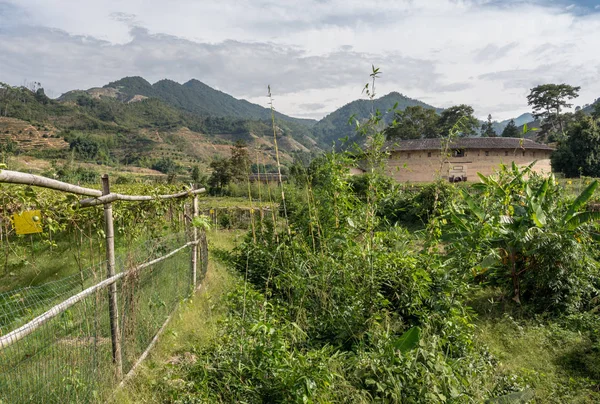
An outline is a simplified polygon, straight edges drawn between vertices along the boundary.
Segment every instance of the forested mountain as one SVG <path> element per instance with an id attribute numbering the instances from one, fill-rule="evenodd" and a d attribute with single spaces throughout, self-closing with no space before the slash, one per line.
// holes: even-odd
<path id="1" fill-rule="evenodd" d="M 101 88 L 92 88 L 85 92 L 95 97 L 110 98 L 115 98 L 123 102 L 129 102 L 138 101 L 145 98 L 157 98 L 174 107 L 190 113 L 202 116 L 222 117 L 242 119 L 263 120 L 271 120 L 271 109 L 246 101 L 237 99 L 230 95 L 217 90 L 195 79 L 189 81 L 183 84 L 168 79 L 164 79 L 152 84 L 140 77 L 127 77 L 108 84 Z M 295 118 L 276 112 L 276 118 L 283 121 L 296 123 L 309 127 L 315 124 L 316 120 Z M 64 94 L 59 99 L 64 100 L 72 99 L 73 95 L 81 94 L 80 90 Z"/>
<path id="2" fill-rule="evenodd" d="M 393 113 L 384 113 L 397 105 L 397 109 L 402 110 L 410 106 L 421 106 L 428 109 L 435 109 L 438 113 L 442 110 L 415 99 L 410 98 L 397 92 L 392 92 L 384 96 L 376 99 L 372 102 L 364 99 L 353 101 L 331 113 L 315 124 L 312 130 L 315 139 L 321 143 L 330 146 L 334 143 L 338 144 L 339 139 L 347 136 L 352 138 L 355 134 L 355 125 L 349 123 L 349 118 L 353 116 L 360 121 L 367 119 L 374 110 L 378 110 L 385 114 L 384 118 L 388 124 L 393 118 Z"/>
<path id="3" fill-rule="evenodd" d="M 591 104 L 584 107 L 583 106 L 583 111 L 588 114 L 592 114 L 594 111 L 597 104 L 600 105 L 600 98 L 598 98 Z M 598 107 L 599 109 L 600 107 L 600 106 Z"/>
<path id="4" fill-rule="evenodd" d="M 269 155 L 273 149 L 273 129 L 270 119 L 249 119 L 193 113 L 174 106 L 154 96 L 153 90 L 143 79 L 133 79 L 129 88 L 136 94 L 132 97 L 111 87 L 69 92 L 57 100 L 49 99 L 41 88 L 12 87 L 0 83 L 0 152 L 7 150 L 19 154 L 27 154 L 46 159 L 67 158 L 74 150 L 76 158 L 86 161 L 109 164 L 123 164 L 150 167 L 160 160 L 169 159 L 182 167 L 200 163 L 208 164 L 215 157 L 229 155 L 229 146 L 240 139 L 259 152 Z M 283 161 L 291 161 L 293 152 L 305 153 L 320 150 L 311 136 L 310 129 L 300 123 L 276 118 L 276 125 Z M 56 146 L 47 149 L 44 144 Z"/>

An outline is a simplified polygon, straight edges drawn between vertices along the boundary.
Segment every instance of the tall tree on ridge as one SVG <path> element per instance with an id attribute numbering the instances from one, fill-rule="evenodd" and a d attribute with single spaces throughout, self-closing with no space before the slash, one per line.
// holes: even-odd
<path id="1" fill-rule="evenodd" d="M 486 122 L 483 123 L 481 129 L 481 136 L 486 137 L 496 137 L 497 135 L 494 129 L 493 128 L 492 118 L 491 114 L 489 114 Z"/>
<path id="2" fill-rule="evenodd" d="M 533 116 L 542 121 L 541 130 L 539 136 L 546 137 L 550 134 L 558 132 L 564 133 L 565 129 L 561 113 L 563 109 L 573 106 L 568 101 L 578 97 L 579 87 L 575 87 L 570 85 L 564 84 L 547 84 L 539 85 L 531 89 L 530 93 L 527 97 L 528 103 L 533 109 Z"/>
<path id="3" fill-rule="evenodd" d="M 507 137 L 514 138 L 521 137 L 518 129 L 513 119 L 512 118 L 504 129 L 501 135 L 503 137 Z"/>

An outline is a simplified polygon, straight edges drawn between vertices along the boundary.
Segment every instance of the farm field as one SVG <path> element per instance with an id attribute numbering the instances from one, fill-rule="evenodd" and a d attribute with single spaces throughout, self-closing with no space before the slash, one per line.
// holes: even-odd
<path id="1" fill-rule="evenodd" d="M 580 189 L 568 189 L 565 183 L 532 175 L 525 179 L 523 169 L 509 167 L 478 185 L 457 187 L 435 182 L 407 192 L 381 178 L 340 180 L 335 174 L 345 163 L 335 157 L 323 162 L 323 176 L 313 183 L 286 187 L 287 221 L 281 212 L 275 229 L 265 221 L 254 234 L 240 230 L 209 232 L 212 274 L 203 293 L 182 308 L 144 369 L 117 395 L 117 402 L 323 402 L 466 402 L 593 403 L 600 399 L 600 386 L 597 305 L 596 214 L 584 212 L 598 199 L 595 181 L 583 178 Z M 360 181 L 370 181 L 377 194 L 367 195 Z M 513 275 L 518 275 L 519 289 L 514 290 Z"/>

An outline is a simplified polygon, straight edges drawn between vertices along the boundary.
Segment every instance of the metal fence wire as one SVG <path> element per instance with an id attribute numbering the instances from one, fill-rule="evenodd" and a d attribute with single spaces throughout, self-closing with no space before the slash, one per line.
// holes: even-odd
<path id="1" fill-rule="evenodd" d="M 5 193 L 0 212 L 2 228 L 0 242 L 5 269 L 4 279 L 16 278 L 10 270 L 20 271 L 22 265 L 28 266 L 17 285 L 27 284 L 32 286 L 11 289 L 11 283 L 0 286 L 0 404 L 25 403 L 77 403 L 104 402 L 119 384 L 130 376 L 149 351 L 180 302 L 193 294 L 207 270 L 208 250 L 205 232 L 191 227 L 193 217 L 198 215 L 198 195 L 204 189 L 191 189 L 170 195 L 137 196 L 111 193 L 107 175 L 102 178 L 102 191 L 82 187 L 30 174 L 0 169 L 0 183 L 35 186 L 92 198 L 73 200 L 79 208 L 96 209 L 95 218 L 103 212 L 104 230 L 99 238 L 90 228 L 56 234 L 54 248 L 41 254 L 43 242 L 39 237 L 22 237 L 11 233 L 9 215 L 35 207 L 35 202 L 19 203 L 18 198 Z M 149 234 L 126 238 L 133 224 L 126 221 L 115 227 L 112 203 L 145 203 L 152 200 L 165 200 L 170 206 L 163 212 L 165 224 L 161 232 L 170 231 L 169 235 L 158 238 Z M 59 279 L 36 284 L 35 278 L 44 271 L 43 279 L 51 279 L 48 275 L 57 276 L 59 268 L 63 276 Z M 115 228 L 120 231 L 119 248 L 115 249 Z M 28 283 L 21 281 L 30 275 Z"/>
<path id="2" fill-rule="evenodd" d="M 13 331 L 28 325 L 27 335 L 13 342 L 0 342 L 0 403 L 75 403 L 103 401 L 119 381 L 116 373 L 112 354 L 107 287 L 101 287 L 88 294 L 59 314 L 38 326 L 30 321 L 56 307 L 56 305 L 98 284 L 105 272 L 105 263 L 100 263 L 84 272 L 38 286 L 19 289 L 0 294 L 0 328 L 4 337 Z M 190 278 L 190 243 L 186 243 L 186 234 L 180 232 L 158 240 L 151 240 L 134 251 L 118 258 L 116 267 L 121 270 L 117 284 L 119 321 L 124 374 L 129 372 L 178 304 L 192 293 Z M 201 264 L 197 282 L 204 275 L 208 261 L 206 237 L 203 232 L 199 238 L 198 258 Z M 144 267 L 143 262 L 160 261 Z"/>

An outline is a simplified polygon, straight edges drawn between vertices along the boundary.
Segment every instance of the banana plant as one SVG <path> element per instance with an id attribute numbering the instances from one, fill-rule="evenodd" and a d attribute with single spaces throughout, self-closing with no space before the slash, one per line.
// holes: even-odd
<path id="1" fill-rule="evenodd" d="M 600 212 L 582 212 L 581 210 L 594 194 L 599 182 L 593 181 L 572 203 L 565 203 L 555 178 L 551 175 L 544 179 L 537 176 L 531 170 L 532 165 L 520 169 L 513 163 L 512 168 L 502 167 L 498 175 L 488 176 L 479 175 L 482 182 L 471 187 L 478 193 L 473 195 L 465 189 L 461 190 L 463 204 L 454 205 L 447 214 L 449 224 L 445 237 L 452 249 L 460 250 L 463 255 L 466 249 L 477 258 L 472 270 L 475 275 L 482 275 L 490 269 L 499 267 L 508 269 L 512 285 L 512 297 L 517 303 L 521 304 L 521 275 L 534 268 L 538 255 L 548 253 L 540 247 L 539 239 L 565 239 L 600 238 L 589 229 L 588 223 L 600 220 Z"/>

